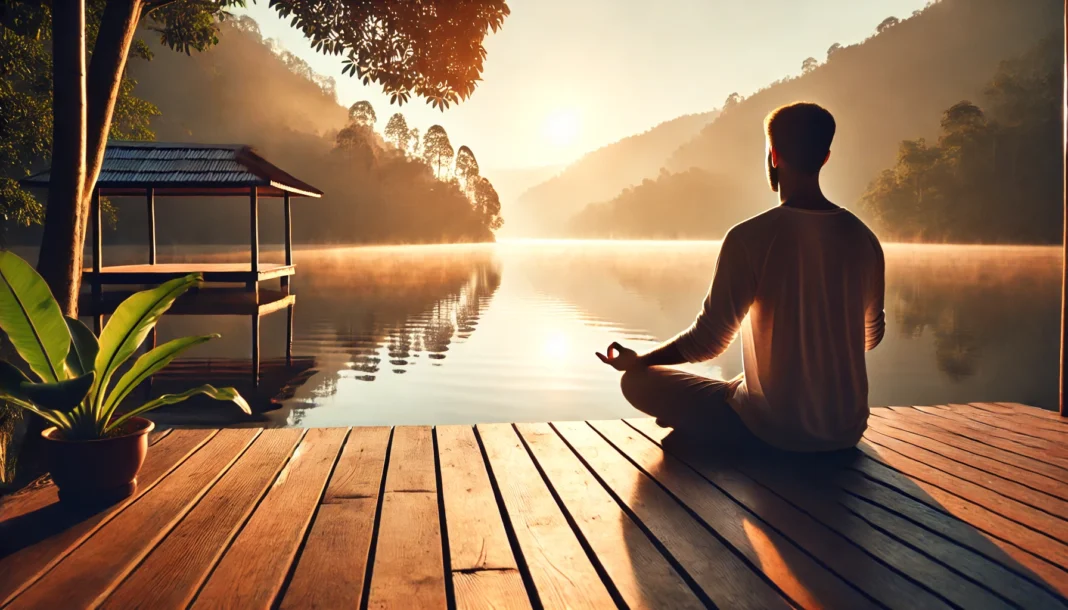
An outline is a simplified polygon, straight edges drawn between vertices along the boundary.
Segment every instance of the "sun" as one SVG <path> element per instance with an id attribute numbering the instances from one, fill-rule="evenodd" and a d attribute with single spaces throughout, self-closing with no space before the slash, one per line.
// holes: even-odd
<path id="1" fill-rule="evenodd" d="M 580 129 L 580 120 L 579 113 L 573 109 L 557 109 L 547 116 L 544 125 L 544 133 L 549 142 L 558 147 L 566 147 L 572 145 L 577 139 Z"/>

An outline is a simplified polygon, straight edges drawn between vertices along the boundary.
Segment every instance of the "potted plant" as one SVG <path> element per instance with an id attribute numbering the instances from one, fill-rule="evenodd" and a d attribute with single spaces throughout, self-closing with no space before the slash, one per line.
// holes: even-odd
<path id="1" fill-rule="evenodd" d="M 235 389 L 203 385 L 180 393 L 160 396 L 121 413 L 117 409 L 139 384 L 169 364 L 180 353 L 219 335 L 192 336 L 169 341 L 142 354 L 119 376 L 119 369 L 139 348 L 156 323 L 179 296 L 200 282 L 200 274 L 192 274 L 134 294 L 119 305 L 98 337 L 79 320 L 64 316 L 44 280 L 27 262 L 10 252 L 0 252 L 0 327 L 26 366 L 21 368 L 0 359 L 0 398 L 39 416 L 53 426 L 42 432 L 46 445 L 46 460 L 62 501 L 79 503 L 115 500 L 132 494 L 136 487 L 136 477 L 148 449 L 147 436 L 155 424 L 140 416 L 160 406 L 177 403 L 198 394 L 234 403 L 249 415 L 250 407 Z"/>

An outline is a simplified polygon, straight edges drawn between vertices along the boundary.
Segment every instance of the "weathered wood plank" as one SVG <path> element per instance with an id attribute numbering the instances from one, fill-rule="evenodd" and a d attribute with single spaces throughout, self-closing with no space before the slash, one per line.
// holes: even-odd
<path id="1" fill-rule="evenodd" d="M 992 422 L 1000 422 L 1001 426 L 1011 429 L 1019 427 L 1029 431 L 1038 430 L 1060 435 L 1068 435 L 1068 426 L 1063 422 L 1036 417 L 991 403 L 954 404 L 946 405 L 950 410 L 969 416 L 975 415 L 990 418 Z"/>
<path id="2" fill-rule="evenodd" d="M 1047 474 L 1054 469 L 1068 473 L 1068 459 L 1054 456 L 1040 449 L 1011 440 L 992 435 L 958 422 L 910 408 L 905 410 L 891 409 L 877 409 L 888 417 L 904 417 L 905 420 L 922 426 L 928 430 L 944 431 L 984 445 L 988 445 L 1009 453 L 1031 459 L 1030 464 L 1044 464 L 1046 468 L 1042 472 Z"/>
<path id="3" fill-rule="evenodd" d="M 854 496 L 884 508 L 981 555 L 1017 576 L 1044 588 L 1063 593 L 1068 591 L 1068 573 L 1049 562 L 1034 555 L 1008 542 L 987 534 L 949 514 L 923 503 L 895 488 L 876 482 L 854 470 L 844 470 L 833 474 L 834 483 Z M 877 468 L 885 468 L 866 458 L 862 459 Z M 908 485 L 907 479 L 898 473 L 904 484 Z"/>
<path id="4" fill-rule="evenodd" d="M 845 580 L 888 607 L 929 608 L 951 608 L 948 603 L 891 568 L 821 523 L 748 477 L 704 458 L 681 452 L 676 454 L 739 503 L 787 537 Z M 650 419 L 631 419 L 626 422 L 658 444 L 669 431 L 658 426 Z"/>
<path id="5" fill-rule="evenodd" d="M 704 604 L 637 524 L 624 512 L 616 501 L 548 424 L 516 424 L 516 426 L 548 480 L 629 608 L 704 608 Z M 627 475 L 638 476 L 632 466 Z"/>
<path id="6" fill-rule="evenodd" d="M 368 559 L 390 437 L 390 428 L 386 427 L 352 428 L 333 473 L 303 549 L 298 559 L 293 578 L 284 594 L 280 608 L 359 608 L 362 601 Z"/>
<path id="7" fill-rule="evenodd" d="M 180 430 L 170 435 L 151 449 L 138 476 L 139 485 L 134 495 L 110 508 L 88 517 L 69 510 L 59 504 L 56 486 L 51 484 L 6 498 L 0 505 L 0 601 L 1 606 L 51 568 L 104 524 L 150 489 L 216 434 L 217 430 Z"/>
<path id="8" fill-rule="evenodd" d="M 999 403 L 970 403 L 965 406 L 1001 416 L 1010 421 L 1026 425 L 1030 425 L 1059 432 L 1068 433 L 1068 423 L 1056 413 L 1012 403 L 1017 408 Z"/>
<path id="9" fill-rule="evenodd" d="M 843 491 L 810 479 L 801 479 L 789 476 L 776 468 L 748 461 L 739 467 L 745 473 L 771 489 L 867 551 L 960 608 L 1009 608 L 1010 604 L 987 589 L 949 569 L 926 554 L 905 544 L 845 508 L 841 503 L 847 500 Z"/>
<path id="10" fill-rule="evenodd" d="M 119 609 L 137 607 L 166 608 L 186 608 L 223 553 L 292 454 L 304 431 L 299 429 L 273 429 L 262 432 L 252 445 L 181 521 L 127 578 L 104 600 L 103 607 Z"/>
<path id="11" fill-rule="evenodd" d="M 153 446 L 169 434 L 174 429 L 170 428 L 158 429 L 158 428 L 149 433 L 149 446 Z"/>
<path id="12" fill-rule="evenodd" d="M 1049 608 L 1064 606 L 1059 599 L 1043 588 L 979 554 L 961 546 L 952 541 L 909 521 L 888 509 L 896 507 L 897 503 L 885 508 L 860 499 L 850 494 L 837 494 L 836 499 L 851 512 L 874 526 L 917 549 L 948 567 L 990 590 L 1009 602 L 1027 608 Z"/>
<path id="13" fill-rule="evenodd" d="M 889 437 L 938 454 L 944 457 L 1009 480 L 1062 500 L 1068 499 L 1068 472 L 1046 464 L 1011 454 L 977 442 L 971 442 L 964 438 L 905 421 L 874 416 L 869 419 L 869 428 Z M 1031 469 L 1050 471 L 1050 476 Z"/>
<path id="14" fill-rule="evenodd" d="M 981 432 L 995 438 L 999 438 L 1016 442 L 1048 453 L 1049 455 L 1063 459 L 1068 459 L 1068 451 L 1063 444 L 1019 433 L 996 426 L 977 421 L 947 408 L 916 406 L 915 409 L 930 415 L 950 420 Z M 900 408 L 891 408 L 896 411 Z"/>
<path id="15" fill-rule="evenodd" d="M 1061 551 L 1066 548 L 1064 542 L 1051 531 L 1061 527 L 1058 519 L 963 479 L 950 475 L 923 463 L 877 445 L 862 443 L 857 447 L 875 462 L 905 476 L 905 483 L 883 471 L 871 467 L 864 461 L 854 462 L 854 467 L 868 476 L 893 484 L 904 492 L 926 503 L 956 516 L 976 527 L 1053 561 L 1068 568 L 1068 555 L 1062 556 Z M 1050 546 L 1049 541 L 1057 543 Z"/>
<path id="16" fill-rule="evenodd" d="M 1034 522 L 1041 522 L 1051 529 L 1043 530 L 1063 541 L 1068 541 L 1068 522 L 1051 515 L 1068 515 L 1068 503 L 1052 496 L 982 470 L 945 457 L 925 448 L 914 445 L 883 434 L 875 429 L 870 428 L 863 434 L 870 447 L 884 448 L 917 461 L 946 474 L 996 492 L 1015 503 L 1029 508 L 1018 512 Z M 1030 522 L 1021 520 L 1022 524 Z"/>
<path id="17" fill-rule="evenodd" d="M 108 522 L 40 579 L 16 597 L 9 608 L 80 608 L 95 606 L 177 524 L 214 482 L 226 472 L 259 433 L 259 429 L 233 429 L 220 431 L 213 439 L 141 498 Z"/>
<path id="18" fill-rule="evenodd" d="M 447 604 L 444 566 L 432 430 L 428 427 L 406 427 L 395 427 L 391 450 L 368 599 L 368 608 L 396 608 L 400 607 L 445 608 Z"/>
<path id="19" fill-rule="evenodd" d="M 508 424 L 477 425 L 478 434 L 484 446 L 493 478 L 496 482 L 506 508 L 510 523 L 542 605 L 547 608 L 606 608 L 615 606 L 615 602 L 554 499 L 514 429 Z"/>
<path id="20" fill-rule="evenodd" d="M 621 420 L 589 422 L 613 445 L 635 463 L 648 475 L 662 485 L 761 571 L 796 603 L 805 608 L 827 607 L 832 608 L 874 608 L 879 606 L 806 554 L 759 518 L 732 500 L 719 489 L 676 458 L 667 454 L 653 442 Z"/>
<path id="21" fill-rule="evenodd" d="M 512 551 L 483 458 L 471 426 L 439 426 L 435 429 L 441 474 L 442 493 L 451 564 L 450 568 L 457 608 L 530 608 L 530 602 Z M 492 578 L 478 578 L 479 573 L 493 572 Z"/>
<path id="22" fill-rule="evenodd" d="M 1004 416 L 985 411 L 969 405 L 957 404 L 951 404 L 947 406 L 949 411 L 973 420 L 1006 430 L 1057 443 L 1063 447 L 1068 441 L 1068 431 L 1063 431 L 1056 429 L 1048 429 L 1041 425 L 1033 425 L 1020 419 L 1009 416 Z"/>
<path id="23" fill-rule="evenodd" d="M 1068 425 L 1068 421 L 1057 412 L 1051 411 L 1018 403 L 1004 402 L 996 403 L 971 403 L 974 405 L 988 405 L 995 404 L 999 406 L 1007 408 L 1016 413 L 1019 413 Z"/>
<path id="24" fill-rule="evenodd" d="M 310 429 L 278 477 L 223 557 L 196 598 L 193 607 L 212 607 L 268 608 L 273 604 L 282 586 L 317 506 L 348 430 L 344 428 Z"/>
<path id="25" fill-rule="evenodd" d="M 563 437 L 660 542 L 716 606 L 734 608 L 770 608 L 791 606 L 785 598 L 758 575 L 750 565 L 740 559 L 697 521 L 653 480 L 639 471 L 583 421 L 553 424 Z"/>

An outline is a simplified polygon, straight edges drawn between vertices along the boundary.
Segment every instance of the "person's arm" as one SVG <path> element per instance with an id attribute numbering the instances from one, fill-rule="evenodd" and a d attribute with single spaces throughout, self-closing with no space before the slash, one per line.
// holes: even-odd
<path id="1" fill-rule="evenodd" d="M 877 258 L 871 286 L 872 286 L 865 313 L 865 351 L 869 351 L 875 348 L 883 339 L 885 332 L 885 263 L 882 249 L 876 240 L 875 245 Z"/>
<path id="2" fill-rule="evenodd" d="M 670 340 L 643 355 L 639 355 L 617 343 L 611 344 L 605 354 L 596 354 L 602 361 L 622 371 L 653 366 L 673 365 L 712 359 L 723 353 L 731 343 L 755 297 L 756 279 L 753 265 L 743 244 L 731 230 L 725 238 L 718 259 L 715 274 L 701 310 L 690 327 Z"/>

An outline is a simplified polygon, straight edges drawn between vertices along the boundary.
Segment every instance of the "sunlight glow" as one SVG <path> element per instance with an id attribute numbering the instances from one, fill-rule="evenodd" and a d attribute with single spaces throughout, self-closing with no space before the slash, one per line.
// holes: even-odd
<path id="1" fill-rule="evenodd" d="M 580 131 L 580 118 L 578 112 L 573 109 L 555 109 L 546 119 L 544 126 L 545 135 L 551 144 L 558 147 L 567 147 L 575 143 Z"/>
<path id="2" fill-rule="evenodd" d="M 571 341 L 566 333 L 559 331 L 554 331 L 547 334 L 543 347 L 544 356 L 552 361 L 558 362 L 567 360 L 571 352 Z"/>

